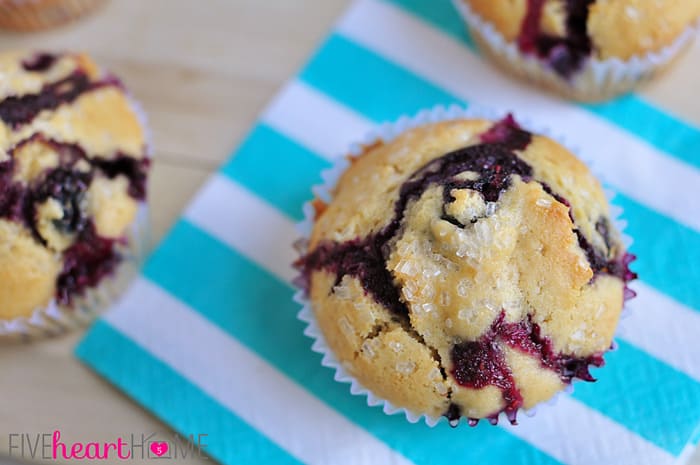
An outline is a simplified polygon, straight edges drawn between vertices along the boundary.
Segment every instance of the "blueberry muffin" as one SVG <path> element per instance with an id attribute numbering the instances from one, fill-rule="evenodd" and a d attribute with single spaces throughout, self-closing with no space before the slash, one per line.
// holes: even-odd
<path id="1" fill-rule="evenodd" d="M 669 2 L 648 0 L 456 0 L 476 40 L 482 49 L 504 67 L 567 96 L 583 100 L 601 100 L 629 90 L 651 77 L 668 64 L 690 39 L 691 30 L 700 16 L 700 3 L 696 0 L 680 0 Z"/>
<path id="2" fill-rule="evenodd" d="M 610 347 L 623 304 L 633 293 L 625 285 L 637 276 L 627 267 L 634 257 L 627 253 L 610 218 L 609 207 L 601 187 L 582 162 L 556 142 L 524 130 L 510 117 L 496 123 L 483 120 L 452 120 L 415 127 L 388 142 L 377 142 L 352 159 L 333 191 L 331 202 L 315 201 L 315 218 L 307 249 L 295 265 L 301 272 L 298 283 L 303 287 L 326 343 L 347 372 L 375 395 L 412 413 L 435 418 L 445 416 L 454 424 L 463 416 L 473 425 L 485 417 L 495 423 L 502 412 L 515 424 L 518 409 L 529 409 L 567 387 L 576 378 L 592 382 L 589 366 L 603 366 L 603 355 Z"/>
<path id="3" fill-rule="evenodd" d="M 0 28 L 19 31 L 31 31 L 44 29 L 70 22 L 87 14 L 106 4 L 108 0 L 0 0 Z"/>
<path id="4" fill-rule="evenodd" d="M 100 71 L 89 57 L 81 54 L 58 54 L 15 52 L 0 55 L 0 321 L 29 316 L 53 302 L 68 309 L 75 299 L 113 273 L 121 261 L 120 249 L 127 245 L 127 233 L 146 194 L 146 178 L 149 164 L 143 127 L 119 80 Z"/>

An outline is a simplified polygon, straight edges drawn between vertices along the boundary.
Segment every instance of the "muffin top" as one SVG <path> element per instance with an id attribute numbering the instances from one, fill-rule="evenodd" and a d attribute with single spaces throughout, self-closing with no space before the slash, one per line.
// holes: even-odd
<path id="1" fill-rule="evenodd" d="M 58 54 L 26 52 L 0 53 L 0 320 L 30 315 L 35 309 L 45 307 L 53 298 L 65 305 L 113 271 L 120 258 L 115 246 L 124 242 L 127 229 L 134 219 L 139 202 L 145 199 L 148 161 L 144 130 L 120 82 L 114 76 L 102 73 L 87 55 L 66 53 Z"/>
<path id="2" fill-rule="evenodd" d="M 591 57 L 603 60 L 613 58 L 624 60 L 657 52 L 670 45 L 700 17 L 700 2 L 693 0 L 660 1 L 656 0 L 464 0 L 481 17 L 492 24 L 509 42 L 516 42 L 522 52 L 534 54 L 547 60 L 560 75 L 569 76 L 579 69 L 586 58 Z"/>
<path id="3" fill-rule="evenodd" d="M 344 368 L 366 388 L 396 406 L 433 417 L 444 415 L 453 422 L 464 415 L 473 423 L 484 417 L 495 421 L 503 411 L 513 423 L 518 408 L 529 409 L 565 388 L 575 378 L 590 380 L 589 365 L 602 366 L 602 354 L 609 349 L 630 280 L 636 276 L 627 267 L 633 257 L 627 254 L 611 221 L 607 202 L 601 187 L 582 162 L 555 141 L 522 130 L 510 116 L 496 124 L 485 120 L 459 120 L 436 123 L 408 130 L 394 140 L 369 146 L 343 173 L 328 204 L 315 200 L 316 216 L 307 252 L 296 264 L 319 326 L 328 344 Z"/>

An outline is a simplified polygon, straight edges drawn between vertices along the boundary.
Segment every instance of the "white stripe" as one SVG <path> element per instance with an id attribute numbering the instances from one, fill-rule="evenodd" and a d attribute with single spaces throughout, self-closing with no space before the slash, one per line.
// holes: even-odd
<path id="1" fill-rule="evenodd" d="M 595 170 L 605 176 L 605 180 L 627 195 L 700 232 L 700 202 L 690 202 L 682 200 L 697 197 L 700 184 L 700 170 L 662 153 L 644 141 L 585 110 L 520 83 L 499 72 L 459 42 L 395 6 L 376 0 L 358 0 L 339 24 L 338 32 L 467 101 L 504 111 L 512 110 L 519 117 L 563 135 L 575 146 L 579 148 L 582 157 L 593 162 Z"/>
<path id="2" fill-rule="evenodd" d="M 369 463 L 408 464 L 406 459 L 332 409 L 300 386 L 283 375 L 262 359 L 194 311 L 146 279 L 139 278 L 116 307 L 105 316 L 107 321 L 155 357 L 168 365 L 179 374 L 300 460 L 310 464 L 365 464 Z"/>
<path id="3" fill-rule="evenodd" d="M 263 117 L 267 124 L 328 160 L 333 161 L 342 155 L 346 154 L 351 144 L 360 142 L 376 127 L 374 123 L 315 89 L 299 81 L 294 81 L 283 89 L 270 107 L 266 111 Z M 315 123 L 298 123 L 313 118 Z M 329 132 L 335 140 L 328 143 Z M 319 130 L 319 124 L 323 125 L 323 130 Z M 306 105 L 307 100 L 312 103 Z"/>
<path id="4" fill-rule="evenodd" d="M 639 296 L 629 302 L 634 316 L 623 321 L 622 330 L 619 336 L 700 381 L 700 365 L 693 357 L 693 351 L 687 348 L 697 346 L 696 338 L 700 331 L 700 313 L 688 308 L 642 283 L 635 282 L 634 288 L 639 290 Z M 309 97 L 314 100 L 313 111 L 315 117 L 331 127 L 342 122 L 358 129 L 362 128 L 368 132 L 373 126 L 365 120 L 359 119 L 352 121 L 348 119 L 349 112 L 338 103 L 326 97 L 320 97 L 318 91 L 307 88 L 301 89 L 297 86 L 290 86 L 285 91 L 274 111 L 291 120 L 302 120 L 307 109 L 306 105 L 300 104 L 300 96 Z M 294 139 L 301 144 L 310 147 L 323 145 L 318 140 L 324 136 L 311 125 L 304 125 L 295 127 L 293 134 Z M 270 215 L 269 219 L 257 221 L 261 226 L 258 232 L 249 234 L 266 235 L 264 225 L 269 221 L 279 229 L 280 221 L 289 221 L 274 210 L 268 208 L 265 214 Z M 273 269 L 279 265 L 272 254 L 263 266 Z M 251 202 L 249 194 L 231 203 L 240 204 Z M 332 160 L 335 153 L 329 151 L 318 154 Z M 217 215 L 199 215 L 209 221 Z M 342 120 L 338 121 L 334 119 L 336 115 L 344 115 Z"/>
<path id="5" fill-rule="evenodd" d="M 631 316 L 622 320 L 620 326 L 619 337 L 628 341 L 660 359 L 677 369 L 689 375 L 700 383 L 700 365 L 697 354 L 698 339 L 700 335 L 700 313 L 687 307 L 641 282 L 635 282 L 633 287 L 638 293 L 638 297 L 627 303 L 631 312 Z"/>
<path id="6" fill-rule="evenodd" d="M 344 107 L 329 105 L 329 98 L 301 81 L 295 80 L 289 83 L 270 104 L 262 116 L 263 122 L 275 127 L 278 131 L 292 139 L 298 139 L 298 135 L 305 132 L 310 128 L 317 132 L 317 136 L 308 148 L 317 153 L 331 154 L 338 156 L 346 154 L 349 147 L 349 143 L 358 141 L 365 136 L 372 123 L 357 113 Z M 326 118 L 319 118 L 318 109 L 326 111 L 334 111 Z"/>
<path id="7" fill-rule="evenodd" d="M 567 395 L 559 395 L 555 406 L 542 406 L 534 417 L 519 416 L 519 425 L 514 427 L 507 424 L 503 426 L 509 432 L 534 445 L 567 465 L 613 464 L 618 465 L 659 465 L 675 463 L 676 458 L 660 448 L 638 436 L 598 412 L 591 409 Z"/>
<path id="8" fill-rule="evenodd" d="M 184 217 L 194 223 L 207 232 L 241 253 L 253 261 L 261 264 L 283 281 L 290 282 L 296 274 L 290 265 L 296 258 L 292 245 L 296 235 L 293 224 L 274 208 L 238 184 L 230 181 L 222 175 L 216 173 L 196 196 L 184 213 Z"/>

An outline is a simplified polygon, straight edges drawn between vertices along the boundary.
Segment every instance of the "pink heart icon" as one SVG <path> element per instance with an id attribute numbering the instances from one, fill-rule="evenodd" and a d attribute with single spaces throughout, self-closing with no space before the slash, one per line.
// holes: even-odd
<path id="1" fill-rule="evenodd" d="M 155 456 L 160 457 L 164 455 L 168 451 L 169 447 L 168 443 L 164 441 L 160 442 L 151 442 L 150 446 L 150 450 Z"/>

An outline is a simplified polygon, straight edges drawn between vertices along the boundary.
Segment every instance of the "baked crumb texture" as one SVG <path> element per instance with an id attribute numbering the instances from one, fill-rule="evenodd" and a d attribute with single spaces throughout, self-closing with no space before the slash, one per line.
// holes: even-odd
<path id="1" fill-rule="evenodd" d="M 134 219 L 138 205 L 146 196 L 147 157 L 144 130 L 121 84 L 114 76 L 102 74 L 90 58 L 81 54 L 60 54 L 14 52 L 0 54 L 0 320 L 31 315 L 34 310 L 46 307 L 53 298 L 62 306 L 70 306 L 74 298 L 112 273 L 121 259 L 115 247 L 126 240 L 127 229 Z"/>
<path id="2" fill-rule="evenodd" d="M 564 77 L 570 77 L 581 68 L 585 60 L 591 57 L 602 60 L 617 58 L 624 61 L 636 56 L 641 56 L 660 51 L 671 44 L 700 17 L 700 2 L 693 0 L 662 1 L 653 0 L 464 0 L 480 16 L 494 26 L 509 42 L 516 43 L 523 53 L 536 55 L 548 62 L 554 71 Z"/>
<path id="3" fill-rule="evenodd" d="M 412 412 L 433 417 L 445 416 L 453 423 L 466 416 L 472 425 L 485 417 L 495 424 L 501 411 L 515 424 L 518 409 L 529 409 L 564 389 L 575 378 L 592 381 L 588 366 L 603 366 L 603 354 L 609 350 L 624 300 L 634 295 L 625 285 L 637 276 L 627 267 L 634 257 L 626 253 L 609 215 L 609 207 L 601 187 L 582 162 L 555 141 L 522 130 L 511 116 L 495 124 L 485 120 L 462 120 L 442 122 L 411 129 L 389 143 L 373 145 L 351 163 L 338 182 L 329 205 L 316 205 L 316 217 L 307 252 L 295 265 L 302 272 L 298 283 L 305 289 L 327 343 L 345 369 L 375 395 Z"/>

